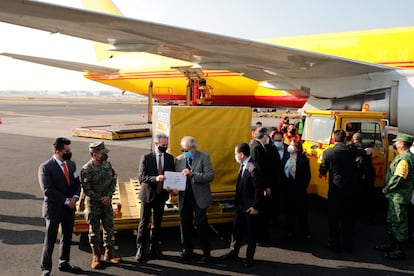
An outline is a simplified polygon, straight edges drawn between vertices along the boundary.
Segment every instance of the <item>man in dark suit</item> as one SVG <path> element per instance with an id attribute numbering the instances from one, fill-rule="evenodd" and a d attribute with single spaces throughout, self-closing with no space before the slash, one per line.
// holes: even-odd
<path id="1" fill-rule="evenodd" d="M 197 150 L 197 146 L 194 137 L 188 136 L 184 136 L 181 140 L 183 154 L 177 157 L 176 162 L 176 171 L 182 173 L 187 179 L 185 191 L 179 191 L 179 198 L 180 221 L 181 235 L 181 240 L 183 248 L 181 256 L 184 259 L 190 259 L 193 255 L 193 247 L 192 243 L 193 235 L 193 221 L 194 217 L 199 234 L 201 246 L 203 253 L 201 261 L 204 263 L 210 262 L 210 254 L 209 229 L 207 217 L 207 207 L 212 203 L 212 198 L 210 188 L 210 183 L 214 177 L 214 172 L 211 163 L 210 158 L 208 154 Z"/>
<path id="2" fill-rule="evenodd" d="M 79 198 L 80 190 L 80 185 L 78 173 L 76 170 L 76 164 L 70 160 L 72 155 L 71 150 L 71 141 L 65 138 L 56 138 L 53 143 L 53 156 L 39 166 L 38 175 L 39 183 L 44 195 L 42 214 L 45 219 L 46 225 L 46 230 L 41 260 L 42 275 L 50 275 L 52 267 L 52 255 L 58 232 L 59 225 L 61 225 L 62 234 L 59 246 L 59 271 L 76 272 L 82 270 L 69 264 L 70 258 L 70 251 L 74 222 L 75 206 Z"/>
<path id="3" fill-rule="evenodd" d="M 328 206 L 329 239 L 328 246 L 333 252 L 338 252 L 343 249 L 348 252 L 352 252 L 352 238 L 354 222 L 353 212 L 355 201 L 355 189 L 354 185 L 356 182 L 356 159 L 357 155 L 354 149 L 345 144 L 346 132 L 343 130 L 334 130 L 334 137 L 335 143 L 334 147 L 325 150 L 323 154 L 319 170 L 320 174 L 324 176 L 329 173 Z"/>
<path id="4" fill-rule="evenodd" d="M 262 245 L 266 246 L 270 245 L 270 234 L 269 227 L 271 216 L 272 203 L 273 204 L 271 196 L 275 185 L 273 185 L 276 180 L 273 173 L 276 171 L 271 162 L 275 160 L 271 157 L 272 153 L 277 153 L 275 152 L 268 152 L 267 146 L 270 139 L 267 133 L 267 128 L 261 127 L 262 128 L 257 128 L 254 134 L 255 140 L 251 142 L 250 151 L 251 158 L 255 160 L 258 164 L 262 173 L 262 184 L 264 199 L 263 197 L 259 218 L 258 242 Z"/>
<path id="5" fill-rule="evenodd" d="M 163 181 L 165 180 L 164 171 L 175 171 L 174 158 L 171 154 L 167 153 L 169 138 L 164 134 L 157 134 L 154 138 L 155 151 L 147 154 L 142 157 L 140 164 L 138 178 L 140 182 L 141 186 L 139 197 L 141 202 L 140 211 L 140 222 L 138 228 L 136 261 L 143 262 L 148 254 L 148 245 L 150 245 L 149 255 L 161 259 L 163 255 L 159 247 L 160 234 L 162 217 L 164 212 L 165 201 L 169 198 L 169 192 L 163 188 Z M 152 214 L 152 225 L 151 238 L 149 232 L 148 225 Z"/>
<path id="6" fill-rule="evenodd" d="M 281 132 L 273 132 L 271 136 L 271 140 L 272 139 L 274 144 L 277 149 L 281 163 L 281 167 L 284 168 L 284 166 L 286 163 L 287 159 L 289 159 L 289 154 L 287 150 L 288 145 L 283 142 L 283 133 Z"/>
<path id="7" fill-rule="evenodd" d="M 287 189 L 287 179 L 284 170 L 285 165 L 290 155 L 287 150 L 288 145 L 283 142 L 283 132 L 274 132 L 271 134 L 271 138 L 278 154 L 280 161 L 279 168 L 277 172 L 278 178 L 277 176 L 278 182 L 278 188 L 274 191 L 272 191 L 272 196 L 276 200 L 272 201 L 274 205 L 273 219 L 276 225 L 278 225 L 283 229 L 283 219 L 285 216 L 287 211 L 286 207 L 289 203 L 286 201 Z"/>
<path id="8" fill-rule="evenodd" d="M 261 172 L 256 161 L 251 158 L 249 145 L 245 143 L 240 143 L 235 148 L 235 159 L 240 164 L 240 168 L 236 187 L 235 206 L 236 210 L 232 233 L 230 248 L 230 252 L 222 256 L 221 259 L 237 259 L 242 243 L 242 239 L 244 231 L 247 230 L 247 242 L 246 259 L 244 262 L 244 267 L 249 267 L 253 265 L 253 259 L 256 247 L 256 243 L 258 226 L 258 218 L 259 210 L 263 196 Z"/>

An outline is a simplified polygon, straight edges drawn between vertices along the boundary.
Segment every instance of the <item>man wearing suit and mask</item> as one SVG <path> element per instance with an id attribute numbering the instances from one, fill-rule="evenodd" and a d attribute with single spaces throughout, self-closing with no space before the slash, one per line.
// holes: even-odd
<path id="1" fill-rule="evenodd" d="M 276 170 L 270 160 L 274 161 L 274 156 L 277 152 L 268 151 L 267 147 L 270 139 L 267 133 L 267 128 L 261 127 L 262 128 L 257 128 L 254 134 L 255 140 L 251 142 L 250 151 L 251 158 L 255 160 L 258 164 L 262 173 L 262 185 L 264 197 L 262 201 L 261 211 L 259 217 L 259 226 L 258 241 L 261 245 L 268 246 L 271 244 L 269 227 L 272 214 L 272 193 L 275 188 L 277 179 L 274 178 L 274 173 Z"/>
<path id="2" fill-rule="evenodd" d="M 190 136 L 184 136 L 181 140 L 181 144 L 183 153 L 176 158 L 176 171 L 182 173 L 187 179 L 185 191 L 179 191 L 179 198 L 180 221 L 181 235 L 181 240 L 183 248 L 181 255 L 182 259 L 190 259 L 193 255 L 193 247 L 192 243 L 193 233 L 193 219 L 195 216 L 195 223 L 199 232 L 200 241 L 203 254 L 201 261 L 204 263 L 210 262 L 210 244 L 208 236 L 209 229 L 207 217 L 207 207 L 211 204 L 212 200 L 210 188 L 210 183 L 214 177 L 214 172 L 211 163 L 210 158 L 208 154 L 197 150 L 196 140 Z"/>
<path id="3" fill-rule="evenodd" d="M 80 189 L 80 185 L 78 173 L 76 170 L 76 164 L 70 160 L 72 155 L 71 150 L 71 141 L 65 138 L 56 138 L 53 143 L 52 149 L 54 154 L 50 159 L 39 166 L 38 175 L 39 183 L 44 195 L 42 214 L 46 222 L 46 230 L 41 260 L 42 275 L 50 275 L 52 267 L 52 256 L 54 247 L 57 237 L 59 225 L 61 225 L 62 235 L 59 244 L 59 270 L 69 272 L 78 272 L 82 269 L 70 265 L 70 252 L 76 203 L 79 199 Z"/>
<path id="4" fill-rule="evenodd" d="M 284 134 L 281 132 L 273 132 L 271 136 L 273 143 L 277 150 L 280 161 L 278 172 L 279 187 L 279 191 L 274 192 L 278 195 L 273 196 L 279 200 L 274 200 L 275 207 L 277 211 L 274 212 L 274 216 L 275 222 L 280 224 L 283 223 L 283 220 L 279 220 L 279 216 L 281 219 L 287 213 L 286 207 L 288 204 L 286 195 L 287 195 L 287 180 L 284 170 L 285 165 L 290 156 L 289 152 L 287 151 L 288 145 L 283 142 L 283 138 Z"/>
<path id="5" fill-rule="evenodd" d="M 138 176 L 141 186 L 139 197 L 141 202 L 140 213 L 140 222 L 138 227 L 136 260 L 141 263 L 145 260 L 148 250 L 148 245 L 150 245 L 149 255 L 160 259 L 164 256 L 159 248 L 159 244 L 162 218 L 164 211 L 165 202 L 168 198 L 169 194 L 167 190 L 163 189 L 163 181 L 165 180 L 164 171 L 175 171 L 174 158 L 172 155 L 166 152 L 168 148 L 168 137 L 164 134 L 157 134 L 154 138 L 155 151 L 144 155 L 141 159 Z M 151 238 L 148 225 L 152 215 L 152 225 Z"/>
<path id="6" fill-rule="evenodd" d="M 257 162 L 251 158 L 249 145 L 245 143 L 240 143 L 235 148 L 235 160 L 240 164 L 240 168 L 236 187 L 235 206 L 235 216 L 234 220 L 229 253 L 226 254 L 221 257 L 222 260 L 237 259 L 242 243 L 242 238 L 245 230 L 247 233 L 247 243 L 246 258 L 244 262 L 244 267 L 249 267 L 253 265 L 253 259 L 256 247 L 256 243 L 258 228 L 258 219 L 259 209 L 262 203 L 263 195 L 261 172 Z"/>

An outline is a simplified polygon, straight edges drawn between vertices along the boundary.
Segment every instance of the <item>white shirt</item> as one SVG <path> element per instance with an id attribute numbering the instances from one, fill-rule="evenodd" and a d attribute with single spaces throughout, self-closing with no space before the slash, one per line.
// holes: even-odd
<path id="1" fill-rule="evenodd" d="M 251 158 L 251 156 L 250 156 L 244 160 L 242 164 L 242 171 L 241 175 L 242 177 L 246 168 L 247 164 Z"/>

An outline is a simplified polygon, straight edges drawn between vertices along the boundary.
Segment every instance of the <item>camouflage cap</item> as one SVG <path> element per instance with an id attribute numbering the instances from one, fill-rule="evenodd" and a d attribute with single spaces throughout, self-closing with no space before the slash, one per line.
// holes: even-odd
<path id="1" fill-rule="evenodd" d="M 402 133 L 401 132 L 397 134 L 396 138 L 395 138 L 391 141 L 395 142 L 396 141 L 401 141 L 406 142 L 411 144 L 412 143 L 414 138 L 412 138 L 414 137 L 408 134 L 404 133 Z"/>
<path id="2" fill-rule="evenodd" d="M 90 153 L 103 151 L 103 153 L 107 154 L 109 151 L 105 146 L 103 141 L 101 142 L 93 142 L 89 144 L 89 151 Z"/>

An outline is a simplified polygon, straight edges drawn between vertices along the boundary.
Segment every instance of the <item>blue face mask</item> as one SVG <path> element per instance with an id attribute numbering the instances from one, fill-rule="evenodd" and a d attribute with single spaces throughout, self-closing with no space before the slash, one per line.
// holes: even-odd
<path id="1" fill-rule="evenodd" d="M 283 143 L 280 141 L 276 141 L 275 140 L 274 145 L 278 148 L 282 147 Z"/>
<path id="2" fill-rule="evenodd" d="M 184 157 L 188 159 L 188 158 L 192 157 L 192 153 L 190 152 L 183 152 Z"/>

